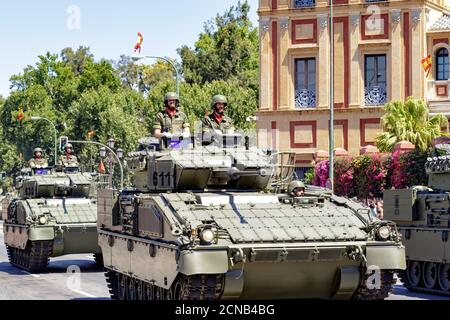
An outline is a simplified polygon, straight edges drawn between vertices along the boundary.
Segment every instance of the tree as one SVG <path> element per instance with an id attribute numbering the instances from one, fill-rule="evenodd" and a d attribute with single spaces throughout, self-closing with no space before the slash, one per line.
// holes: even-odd
<path id="1" fill-rule="evenodd" d="M 386 113 L 382 119 L 384 133 L 379 134 L 376 139 L 377 147 L 383 152 L 391 152 L 396 144 L 401 141 L 408 141 L 414 144 L 419 150 L 424 151 L 432 147 L 432 143 L 435 138 L 441 135 L 441 128 L 448 125 L 447 119 L 443 115 L 438 115 L 430 118 L 428 108 L 423 100 L 419 100 L 409 97 L 406 102 L 400 101 L 394 101 L 387 104 L 384 109 Z"/>
<path id="2" fill-rule="evenodd" d="M 217 15 L 215 19 L 209 21 L 205 24 L 203 32 L 196 43 L 194 50 L 184 45 L 177 50 L 182 59 L 182 63 L 183 73 L 185 81 L 191 84 L 203 84 L 209 82 L 222 80 L 226 81 L 235 79 L 243 86 L 251 88 L 258 92 L 259 38 L 257 28 L 253 27 L 248 15 L 250 7 L 246 0 L 244 3 L 238 2 L 237 7 L 233 6 L 226 12 L 222 15 Z"/>
<path id="3" fill-rule="evenodd" d="M 62 60 L 66 65 L 71 66 L 73 73 L 77 75 L 83 73 L 84 69 L 88 62 L 92 62 L 94 60 L 94 56 L 90 53 L 90 49 L 87 47 L 81 46 L 75 51 L 69 47 L 62 50 L 61 55 Z"/>
<path id="4" fill-rule="evenodd" d="M 143 93 L 148 93 L 153 87 L 159 83 L 175 79 L 173 67 L 168 62 L 161 60 L 157 60 L 154 64 L 150 65 L 145 64 L 141 65 L 137 64 L 128 56 L 122 55 L 118 62 L 113 62 L 123 86 L 130 89 L 138 90 Z"/>

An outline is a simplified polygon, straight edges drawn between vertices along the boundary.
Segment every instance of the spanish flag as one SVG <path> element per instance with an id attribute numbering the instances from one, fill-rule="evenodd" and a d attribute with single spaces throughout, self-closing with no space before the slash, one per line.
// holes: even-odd
<path id="1" fill-rule="evenodd" d="M 102 160 L 101 159 L 98 170 L 100 174 L 105 174 L 106 170 L 105 171 L 105 167 Z"/>
<path id="2" fill-rule="evenodd" d="M 422 61 L 421 62 L 425 72 L 427 72 L 427 76 L 432 67 L 432 56 L 430 55 L 429 54 L 426 58 L 422 59 Z"/>
<path id="3" fill-rule="evenodd" d="M 141 33 L 139 31 L 138 33 L 138 37 L 137 42 L 134 48 L 134 52 L 137 52 L 137 50 L 140 54 L 141 50 L 141 47 L 144 39 Z"/>
<path id="4" fill-rule="evenodd" d="M 23 108 L 21 107 L 19 107 L 17 118 L 19 122 L 20 121 L 21 122 L 22 121 L 24 117 Z"/>

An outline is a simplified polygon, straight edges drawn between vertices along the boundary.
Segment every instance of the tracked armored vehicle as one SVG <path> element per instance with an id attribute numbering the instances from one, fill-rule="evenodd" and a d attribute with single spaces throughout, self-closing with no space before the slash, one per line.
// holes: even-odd
<path id="1" fill-rule="evenodd" d="M 102 264 L 101 248 L 98 246 L 96 225 L 97 219 L 97 207 L 95 197 L 95 182 L 91 174 L 79 172 L 76 166 L 54 169 L 48 168 L 30 168 L 24 169 L 16 184 L 18 194 L 4 202 L 2 213 L 4 221 L 3 227 L 5 244 L 10 263 L 31 273 L 38 273 L 47 271 L 50 258 L 70 254 L 87 253 L 93 253 L 97 263 Z"/>
<path id="2" fill-rule="evenodd" d="M 433 294 L 450 296 L 450 245 L 449 241 L 450 223 L 450 145 L 436 145 L 434 157 L 430 157 L 426 163 L 426 172 L 429 177 L 428 186 L 419 186 L 402 190 L 387 190 L 384 194 L 384 214 L 386 218 L 397 222 L 399 230 L 403 236 L 403 242 L 406 248 L 407 264 L 407 270 L 400 273 L 402 282 L 409 290 Z"/>
<path id="3" fill-rule="evenodd" d="M 99 191 L 98 211 L 99 243 L 103 253 L 106 278 L 112 298 L 124 300 L 159 299 L 194 300 L 225 299 L 275 299 L 298 298 L 348 299 L 377 300 L 387 297 L 391 289 L 394 272 L 406 268 L 404 250 L 394 224 L 390 222 L 372 221 L 368 210 L 348 200 L 334 196 L 328 190 L 308 187 L 304 196 L 297 198 L 282 192 L 282 185 L 291 178 L 278 172 L 290 172 L 289 168 L 280 168 L 274 159 L 282 158 L 277 154 L 251 147 L 239 135 L 223 136 L 222 144 L 205 146 L 188 144 L 181 147 L 173 142 L 160 144 L 152 139 L 142 140 L 140 150 L 129 154 L 128 167 L 134 174 L 133 188 L 120 191 L 104 190 Z"/>

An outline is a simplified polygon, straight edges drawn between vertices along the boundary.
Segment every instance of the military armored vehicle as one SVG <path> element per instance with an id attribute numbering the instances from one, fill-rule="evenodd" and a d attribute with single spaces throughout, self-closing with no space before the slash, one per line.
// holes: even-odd
<path id="1" fill-rule="evenodd" d="M 97 219 L 97 207 L 95 197 L 95 185 L 94 178 L 91 174 L 79 172 L 77 167 L 73 165 L 69 167 L 59 167 L 54 169 L 46 167 L 27 168 L 22 170 L 22 175 L 16 179 L 17 195 L 4 201 L 2 213 L 4 221 L 3 227 L 5 243 L 10 263 L 31 273 L 46 272 L 48 267 L 49 258 L 70 254 L 87 253 L 93 253 L 97 263 L 102 264 L 101 248 L 98 246 L 96 225 Z"/>
<path id="2" fill-rule="evenodd" d="M 176 142 L 143 139 L 139 150 L 128 155 L 128 168 L 134 173 L 133 187 L 121 191 L 99 190 L 98 212 L 99 242 L 103 253 L 106 279 L 113 299 L 130 300 L 149 300 L 270 299 L 305 298 L 376 300 L 387 298 L 392 286 L 394 272 L 406 268 L 404 249 L 394 223 L 371 220 L 369 210 L 346 199 L 334 196 L 326 189 L 308 187 L 304 196 L 297 198 L 281 191 L 280 184 L 287 181 L 287 176 L 275 178 L 277 172 L 293 172 L 288 168 L 280 169 L 273 159 L 282 158 L 268 150 L 263 151 L 249 145 L 248 140 L 235 133 L 217 140 L 225 143 L 203 146 L 201 142 L 188 143 L 183 146 Z"/>
<path id="3" fill-rule="evenodd" d="M 410 189 L 396 190 L 387 190 L 384 194 L 384 212 L 385 218 L 395 221 L 398 225 L 399 230 L 403 236 L 403 242 L 406 248 L 407 266 L 406 271 L 400 273 L 401 279 L 408 290 L 450 296 L 450 245 L 449 241 L 450 223 L 450 144 L 435 146 L 434 156 L 427 160 L 425 169 L 429 179 L 428 186 L 418 186 Z"/>

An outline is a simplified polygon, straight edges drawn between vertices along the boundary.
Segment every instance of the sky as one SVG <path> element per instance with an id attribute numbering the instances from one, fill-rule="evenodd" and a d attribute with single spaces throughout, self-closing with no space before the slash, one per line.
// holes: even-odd
<path id="1" fill-rule="evenodd" d="M 117 60 L 122 54 L 132 54 L 139 30 L 144 36 L 142 54 L 180 59 L 175 50 L 183 45 L 193 46 L 203 28 L 204 22 L 224 12 L 231 6 L 237 4 L 238 0 L 166 0 L 162 1 L 152 0 L 130 0 L 124 1 L 88 0 L 52 0 L 30 1 L 0 1 L 0 95 L 8 96 L 10 89 L 9 79 L 12 75 L 21 73 L 26 66 L 35 65 L 38 56 L 47 52 L 58 53 L 65 47 L 77 48 L 81 46 L 89 46 L 97 61 L 102 58 Z M 251 7 L 250 19 L 257 25 L 257 14 L 258 0 L 248 0 Z"/>

